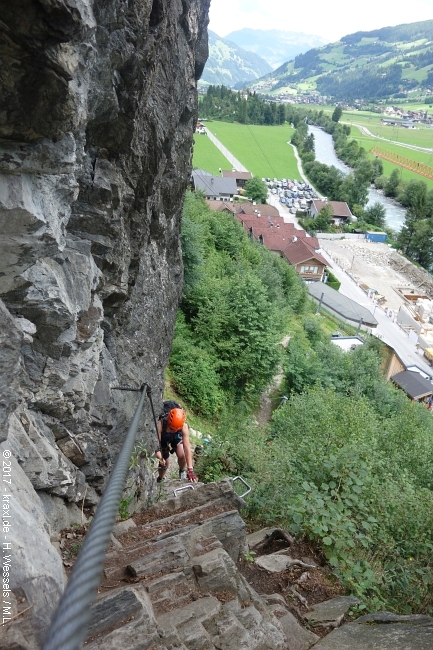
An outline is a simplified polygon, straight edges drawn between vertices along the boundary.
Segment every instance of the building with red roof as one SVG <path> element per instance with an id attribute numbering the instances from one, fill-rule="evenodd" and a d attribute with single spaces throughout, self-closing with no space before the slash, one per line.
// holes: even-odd
<path id="1" fill-rule="evenodd" d="M 295 238 L 282 250 L 282 254 L 295 269 L 300 276 L 305 280 L 309 282 L 313 281 L 317 282 L 323 280 L 324 271 L 326 266 L 331 266 L 321 254 L 317 253 L 313 247 L 309 243 L 309 238 Z"/>

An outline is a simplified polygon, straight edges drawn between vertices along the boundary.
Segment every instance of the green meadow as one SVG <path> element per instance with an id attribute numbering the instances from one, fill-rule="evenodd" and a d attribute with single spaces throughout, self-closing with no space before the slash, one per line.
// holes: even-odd
<path id="1" fill-rule="evenodd" d="M 231 170 L 232 165 L 206 135 L 202 134 L 194 134 L 193 165 L 192 167 L 202 169 L 215 175 L 220 175 L 219 169 Z"/>
<path id="2" fill-rule="evenodd" d="M 416 129 L 407 129 L 400 127 L 385 126 L 381 124 L 382 115 L 372 113 L 368 111 L 343 111 L 341 122 L 351 125 L 351 137 L 369 152 L 372 147 L 376 146 L 393 153 L 398 154 L 407 158 L 433 167 L 433 129 L 422 124 Z M 425 177 L 403 168 L 391 162 L 382 159 L 384 167 L 384 174 L 389 177 L 395 168 L 399 169 L 402 180 L 408 181 L 412 179 L 424 181 L 429 188 L 433 187 L 433 181 Z M 405 147 L 369 136 L 364 135 L 356 125 L 362 126 L 368 129 L 372 134 L 404 144 L 412 144 L 428 148 L 432 148 L 432 152 L 423 152 Z M 428 105 L 418 104 L 408 105 L 404 104 L 405 108 L 413 110 L 422 109 Z M 333 112 L 335 106 L 319 106 L 327 115 Z M 374 155 L 370 154 L 372 160 Z"/>
<path id="3" fill-rule="evenodd" d="M 388 126 L 381 124 L 381 119 L 386 116 L 362 111 L 343 111 L 341 122 L 354 126 L 358 124 L 365 127 L 373 134 L 386 139 L 427 148 L 433 149 L 433 128 L 418 123 L 415 129 L 409 129 L 399 126 Z"/>
<path id="4" fill-rule="evenodd" d="M 207 122 L 207 127 L 248 170 L 260 177 L 299 178 L 299 172 L 292 147 L 288 143 L 294 130 L 287 126 L 262 126 L 220 122 Z M 219 169 L 229 169 L 233 167 L 207 136 L 195 134 L 194 142 L 193 166 L 219 175 Z M 366 136 L 352 122 L 351 136 L 369 152 L 372 147 L 377 146 L 410 159 L 433 167 L 433 153 L 422 152 Z M 380 117 L 361 111 L 355 113 L 343 112 L 343 121 L 348 122 L 345 116 L 356 116 L 356 123 L 365 126 L 372 132 L 379 134 L 381 129 L 391 137 L 393 128 L 380 126 Z M 389 177 L 395 168 L 399 169 L 403 181 L 423 180 L 429 188 L 433 188 L 433 181 L 393 163 L 382 159 L 385 175 Z M 409 131 L 399 128 L 397 132 L 404 135 Z M 433 129 L 423 129 L 423 132 L 429 131 L 433 137 Z M 372 160 L 375 155 L 369 154 Z"/>
<path id="5" fill-rule="evenodd" d="M 289 142 L 294 129 L 286 125 L 280 126 L 243 125 L 236 123 L 214 122 L 207 122 L 206 126 L 251 173 L 260 177 L 288 178 L 292 179 L 300 177 L 293 149 Z"/>
<path id="6" fill-rule="evenodd" d="M 372 137 L 363 135 L 357 127 L 352 127 L 351 137 L 357 141 L 368 153 L 371 148 L 376 146 L 392 153 L 398 154 L 412 160 L 428 165 L 433 168 L 433 154 L 422 152 L 397 145 L 389 142 L 385 142 Z M 427 184 L 428 188 L 433 188 L 433 181 L 425 177 L 397 165 L 389 161 L 382 159 L 384 170 L 384 174 L 389 177 L 395 168 L 399 169 L 403 181 L 410 181 L 411 179 L 422 180 Z M 370 158 L 374 158 L 374 154 L 369 154 Z"/>

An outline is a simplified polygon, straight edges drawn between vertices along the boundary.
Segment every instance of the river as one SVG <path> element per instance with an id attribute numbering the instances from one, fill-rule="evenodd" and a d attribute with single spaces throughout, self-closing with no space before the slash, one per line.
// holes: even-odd
<path id="1" fill-rule="evenodd" d="M 313 133 L 315 140 L 315 152 L 316 160 L 329 166 L 333 165 L 345 174 L 350 173 L 351 169 L 340 160 L 336 156 L 333 144 L 332 136 L 316 126 L 309 126 L 309 133 Z M 384 195 L 383 192 L 369 187 L 368 194 L 369 199 L 367 205 L 371 205 L 377 202 L 381 203 L 386 209 L 386 222 L 387 226 L 399 232 L 404 223 L 406 210 Z"/>

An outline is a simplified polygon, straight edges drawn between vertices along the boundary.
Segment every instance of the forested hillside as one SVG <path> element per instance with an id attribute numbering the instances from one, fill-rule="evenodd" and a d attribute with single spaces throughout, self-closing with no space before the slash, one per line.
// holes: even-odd
<path id="1" fill-rule="evenodd" d="M 285 262 L 249 240 L 231 215 L 211 212 L 199 196 L 186 195 L 182 239 L 185 268 L 185 292 L 179 313 L 170 366 L 170 384 L 190 410 L 190 419 L 212 437 L 195 466 L 201 479 L 206 481 L 241 474 L 253 485 L 248 516 L 258 524 L 279 525 L 317 545 L 347 590 L 363 599 L 361 608 L 432 614 L 433 556 L 433 419 L 424 406 L 412 402 L 380 374 L 386 350 L 379 340 L 367 337 L 365 345 L 345 354 L 330 342 L 330 333 L 336 324 L 310 305 L 301 282 Z M 274 374 L 279 359 L 284 363 L 284 385 L 273 395 L 275 408 L 271 423 L 258 425 L 255 416 L 258 395 Z M 275 343 L 286 333 L 292 337 L 286 352 Z M 284 406 L 280 396 L 289 396 Z"/>
<path id="2" fill-rule="evenodd" d="M 210 210 L 203 199 L 193 194 L 187 194 L 182 225 L 182 243 L 185 271 L 185 282 L 183 298 L 176 325 L 176 332 L 170 364 L 175 390 L 197 412 L 209 417 L 220 413 L 235 400 L 255 398 L 271 379 L 280 358 L 277 343 L 283 336 L 291 313 L 302 308 L 307 292 L 292 267 L 259 244 L 252 242 L 234 217 Z"/>

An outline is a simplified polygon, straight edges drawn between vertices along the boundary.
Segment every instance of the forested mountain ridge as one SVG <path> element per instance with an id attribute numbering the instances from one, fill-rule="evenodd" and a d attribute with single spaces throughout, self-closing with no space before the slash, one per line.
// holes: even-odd
<path id="1" fill-rule="evenodd" d="M 253 52 L 244 50 L 233 42 L 222 38 L 210 30 L 208 32 L 209 44 L 209 57 L 205 66 L 199 85 L 206 86 L 210 84 L 223 85 L 230 87 L 241 86 L 247 82 L 254 80 L 267 73 L 273 68 L 261 57 Z"/>
<path id="2" fill-rule="evenodd" d="M 332 96 L 335 100 L 354 99 L 374 99 L 396 95 L 401 96 L 417 87 L 428 89 L 433 88 L 433 20 L 404 24 L 393 27 L 387 27 L 369 32 L 359 32 L 345 36 L 339 41 L 320 48 L 315 48 L 297 56 L 249 87 L 265 92 L 279 93 L 288 88 L 299 88 L 299 83 L 307 84 L 311 90 L 317 90 L 321 95 Z"/>

